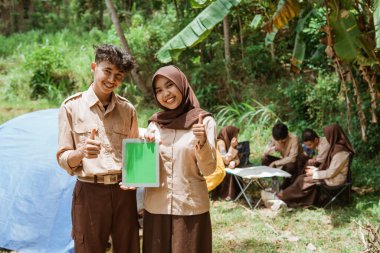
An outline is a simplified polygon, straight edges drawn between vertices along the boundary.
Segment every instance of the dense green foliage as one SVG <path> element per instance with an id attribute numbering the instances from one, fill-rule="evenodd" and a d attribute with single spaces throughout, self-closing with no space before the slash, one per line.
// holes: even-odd
<path id="1" fill-rule="evenodd" d="M 304 4 L 299 18 L 278 31 L 272 46 L 265 46 L 264 32 L 251 28 L 250 23 L 256 13 L 268 18 L 276 9 L 276 5 L 267 1 L 240 1 L 237 7 L 233 8 L 229 15 L 231 60 L 227 76 L 225 62 L 223 28 L 222 24 L 218 24 L 202 42 L 195 46 L 182 52 L 181 57 L 172 62 L 184 70 L 192 84 L 203 107 L 215 113 L 220 127 L 227 124 L 234 124 L 240 127 L 243 139 L 257 140 L 256 136 L 261 136 L 260 146 L 264 144 L 270 133 L 269 129 L 276 120 L 281 120 L 289 124 L 291 130 L 299 134 L 304 127 L 314 127 L 320 134 L 324 125 L 337 121 L 347 130 L 360 158 L 367 159 L 377 155 L 380 145 L 380 124 L 368 124 L 366 132 L 369 138 L 367 142 L 361 141 L 360 128 L 353 85 L 348 83 L 348 99 L 342 89 L 341 81 L 336 74 L 331 61 L 324 53 L 326 46 L 319 41 L 325 40 L 325 34 L 321 31 L 326 22 L 324 5 Z M 26 9 L 28 14 L 22 25 L 11 18 L 4 19 L 3 34 L 0 39 L 0 92 L 6 101 L 19 101 L 45 99 L 57 107 L 67 95 L 85 89 L 91 81 L 90 63 L 93 59 L 92 44 L 109 43 L 120 45 L 120 41 L 111 23 L 105 4 L 101 1 L 71 0 L 68 5 L 64 5 L 58 0 L 47 2 L 38 0 L 33 2 L 33 8 Z M 188 1 L 173 2 L 165 1 L 131 2 L 114 1 L 130 49 L 140 66 L 140 75 L 148 84 L 152 73 L 161 65 L 154 56 L 160 48 L 200 13 L 201 9 L 193 9 Z M 132 79 L 128 78 L 118 91 L 142 108 L 150 107 L 149 98 L 144 97 Z M 290 59 L 299 42 L 307 45 L 303 54 L 303 62 L 298 62 L 298 67 L 304 69 L 299 75 L 289 73 Z M 368 88 L 358 70 L 354 70 L 353 74 L 358 79 L 364 113 L 368 119 L 371 97 L 366 92 Z M 19 2 L 16 1 L 2 7 L 17 13 Z M 346 99 L 350 100 L 351 107 L 347 118 Z M 352 15 L 356 15 L 360 18 L 362 14 L 352 10 Z M 341 6 L 347 8 L 352 5 L 348 2 Z M 378 107 L 375 114 L 379 115 Z"/>

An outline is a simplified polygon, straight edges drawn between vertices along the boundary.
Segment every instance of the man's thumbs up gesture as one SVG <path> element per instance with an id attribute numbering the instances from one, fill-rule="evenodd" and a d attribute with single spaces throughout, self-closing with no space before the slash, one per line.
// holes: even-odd
<path id="1" fill-rule="evenodd" d="M 200 148 L 204 145 L 206 141 L 206 137 L 205 126 L 203 123 L 203 115 L 200 114 L 199 117 L 198 123 L 193 125 L 193 133 L 197 142 L 197 147 Z"/>

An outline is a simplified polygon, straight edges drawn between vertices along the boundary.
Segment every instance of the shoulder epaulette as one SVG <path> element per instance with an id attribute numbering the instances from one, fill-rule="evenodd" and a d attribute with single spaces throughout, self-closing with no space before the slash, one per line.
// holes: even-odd
<path id="1" fill-rule="evenodd" d="M 75 100 L 76 99 L 82 97 L 83 92 L 79 92 L 75 94 L 70 96 L 64 100 L 63 104 L 65 104 L 69 101 Z"/>
<path id="2" fill-rule="evenodd" d="M 117 94 L 115 94 L 117 98 L 126 102 L 131 103 L 128 99 L 124 97 Z"/>

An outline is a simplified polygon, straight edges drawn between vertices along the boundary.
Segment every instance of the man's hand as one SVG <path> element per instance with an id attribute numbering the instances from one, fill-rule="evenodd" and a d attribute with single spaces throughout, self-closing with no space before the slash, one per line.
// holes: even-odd
<path id="1" fill-rule="evenodd" d="M 314 165 L 316 162 L 316 158 L 311 158 L 313 159 L 309 159 L 306 164 L 307 165 Z"/>
<path id="2" fill-rule="evenodd" d="M 128 187 L 123 185 L 121 181 L 119 184 L 119 185 L 122 190 L 136 190 L 136 187 Z"/>
<path id="3" fill-rule="evenodd" d="M 272 162 L 269 166 L 269 167 L 276 168 L 277 164 L 276 166 L 275 162 Z"/>
<path id="4" fill-rule="evenodd" d="M 206 141 L 206 137 L 205 126 L 203 123 L 203 117 L 200 113 L 198 123 L 193 125 L 192 129 L 195 137 L 198 148 L 199 148 L 204 145 Z"/>
<path id="5" fill-rule="evenodd" d="M 92 129 L 91 133 L 90 138 L 89 138 L 85 140 L 85 145 L 79 148 L 79 150 L 83 155 L 83 157 L 89 159 L 93 159 L 97 158 L 100 152 L 101 146 L 101 142 L 96 140 L 95 139 L 95 135 L 96 129 Z"/>

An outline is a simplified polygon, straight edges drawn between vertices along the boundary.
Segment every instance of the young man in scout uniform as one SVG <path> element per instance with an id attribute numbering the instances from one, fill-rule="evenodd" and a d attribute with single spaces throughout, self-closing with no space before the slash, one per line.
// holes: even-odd
<path id="1" fill-rule="evenodd" d="M 72 221 L 73 229 L 72 234 L 75 244 L 75 253 L 81 252 L 102 253 L 106 252 L 107 242 L 111 234 L 113 245 L 113 253 L 123 252 L 138 253 L 139 249 L 138 221 L 136 203 L 136 193 L 134 189 L 124 190 L 120 189 L 122 158 L 122 139 L 127 138 L 138 138 L 137 114 L 132 104 L 124 98 L 115 94 L 114 91 L 122 82 L 127 73 L 133 68 L 134 62 L 130 55 L 117 47 L 109 45 L 102 45 L 95 48 L 95 62 L 91 64 L 91 69 L 94 74 L 94 80 L 88 90 L 74 95 L 66 99 L 61 106 L 59 114 L 59 149 L 57 153 L 57 159 L 61 167 L 65 169 L 70 175 L 76 175 L 78 179 L 74 188 L 72 206 Z"/>

